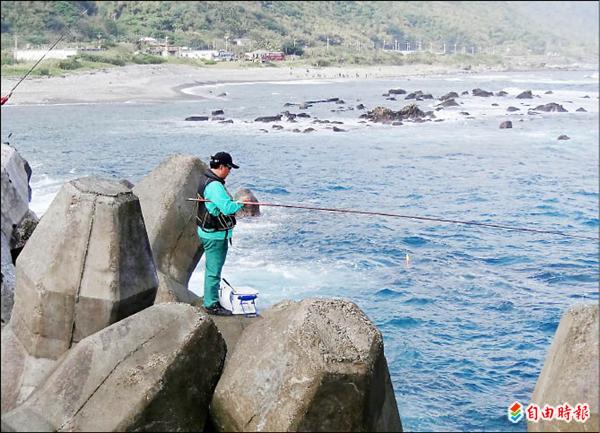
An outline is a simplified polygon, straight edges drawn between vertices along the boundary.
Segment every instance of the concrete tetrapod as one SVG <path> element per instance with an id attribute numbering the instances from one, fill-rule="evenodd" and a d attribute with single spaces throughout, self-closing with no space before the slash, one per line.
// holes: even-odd
<path id="1" fill-rule="evenodd" d="M 262 312 L 263 318 L 245 329 L 226 364 L 211 403 L 211 418 L 218 431 L 403 431 L 384 353 L 381 333 L 355 304 L 345 300 L 307 299 L 300 302 L 284 301 Z"/>
<path id="2" fill-rule="evenodd" d="M 13 147 L 6 144 L 1 144 L 1 183 L 0 187 L 1 193 L 1 228 L 9 242 L 12 235 L 13 227 L 18 225 L 27 212 L 29 204 L 29 178 L 31 171 L 28 164 Z"/>
<path id="3" fill-rule="evenodd" d="M 1 242 L 2 246 L 1 281 L 1 314 L 0 319 L 3 328 L 10 319 L 14 301 L 15 279 L 15 269 L 11 257 L 10 242 L 15 229 L 27 214 L 28 210 L 30 195 L 29 179 L 32 172 L 27 161 L 12 147 L 6 144 L 1 144 L 1 198 L 0 202 L 1 210 Z"/>
<path id="4" fill-rule="evenodd" d="M 569 422 L 561 420 L 541 420 L 537 422 L 528 421 L 527 429 L 531 432 L 573 431 L 582 432 L 600 432 L 599 397 L 600 390 L 599 375 L 599 304 L 581 304 L 571 307 L 562 317 L 551 345 L 546 356 L 543 368 L 538 378 L 530 403 L 536 403 L 541 409 L 546 405 L 556 407 L 568 403 L 574 410 L 577 404 L 588 404 L 590 418 L 584 423 L 577 422 L 573 419 Z M 575 417 L 573 411 L 570 416 Z"/>
<path id="5" fill-rule="evenodd" d="M 225 358 L 225 344 L 213 321 L 197 308 L 181 303 L 164 303 L 155 305 L 110 326 L 84 339 L 61 359 L 60 363 L 39 388 L 20 406 L 2 416 L 3 429 L 18 431 L 203 431 L 212 394 L 218 380 Z"/>
<path id="6" fill-rule="evenodd" d="M 198 297 L 187 289 L 188 282 L 203 253 L 196 231 L 196 223 L 195 202 L 187 201 L 188 197 L 195 197 L 203 172 L 209 168 L 198 158 L 185 155 L 174 155 L 164 161 L 133 188 L 133 192 L 139 197 L 157 270 L 159 274 L 159 287 L 155 303 L 175 301 L 193 303 Z"/>
<path id="7" fill-rule="evenodd" d="M 17 259 L 15 301 L 11 322 L 13 332 L 31 356 L 56 359 L 75 343 L 113 323 L 152 305 L 156 294 L 157 277 L 138 199 L 132 192 L 117 182 L 93 177 L 85 177 L 66 183 L 57 195 Z"/>

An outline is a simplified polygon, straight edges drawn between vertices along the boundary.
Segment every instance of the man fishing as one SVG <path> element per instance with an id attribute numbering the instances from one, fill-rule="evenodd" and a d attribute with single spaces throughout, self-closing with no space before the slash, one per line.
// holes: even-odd
<path id="1" fill-rule="evenodd" d="M 204 249 L 206 264 L 204 282 L 204 301 L 203 305 L 208 314 L 225 316 L 233 313 L 222 307 L 219 302 L 219 289 L 221 278 L 221 273 L 231 241 L 233 229 L 236 223 L 234 214 L 245 205 L 234 201 L 225 187 L 225 180 L 230 173 L 232 169 L 238 169 L 238 165 L 234 164 L 230 154 L 225 152 L 218 152 L 210 159 L 210 169 L 205 172 L 200 182 L 197 194 L 199 199 L 207 200 L 198 204 L 197 221 L 198 227 L 197 232 Z"/>

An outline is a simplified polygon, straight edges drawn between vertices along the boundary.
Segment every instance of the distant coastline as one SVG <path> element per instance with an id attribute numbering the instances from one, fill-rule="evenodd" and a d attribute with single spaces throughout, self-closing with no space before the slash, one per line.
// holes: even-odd
<path id="1" fill-rule="evenodd" d="M 427 65 L 419 64 L 396 66 L 383 65 L 373 66 L 334 66 L 318 68 L 307 66 L 264 68 L 215 68 L 197 67 L 181 64 L 161 64 L 159 65 L 134 65 L 68 74 L 60 77 L 40 78 L 29 78 L 23 82 L 11 98 L 8 105 L 42 105 L 88 103 L 160 102 L 170 100 L 188 100 L 218 97 L 207 90 L 196 90 L 192 93 L 189 89 L 200 89 L 205 86 L 230 84 L 235 83 L 300 81 L 305 80 L 350 80 L 381 79 L 489 72 L 529 71 L 553 69 L 572 70 L 597 70 L 591 65 L 576 64 L 534 68 L 529 65 L 521 67 L 485 66 L 474 66 L 468 69 L 443 65 Z M 17 78 L 1 78 L 2 96 L 17 82 Z"/>

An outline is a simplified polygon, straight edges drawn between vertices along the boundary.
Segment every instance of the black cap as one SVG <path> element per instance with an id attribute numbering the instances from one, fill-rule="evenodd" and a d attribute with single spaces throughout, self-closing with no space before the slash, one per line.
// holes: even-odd
<path id="1" fill-rule="evenodd" d="M 231 168 L 238 169 L 239 167 L 238 165 L 234 164 L 232 158 L 230 154 L 226 152 L 219 152 L 212 156 L 211 157 L 211 162 L 215 163 L 216 164 L 220 164 L 225 165 Z"/>

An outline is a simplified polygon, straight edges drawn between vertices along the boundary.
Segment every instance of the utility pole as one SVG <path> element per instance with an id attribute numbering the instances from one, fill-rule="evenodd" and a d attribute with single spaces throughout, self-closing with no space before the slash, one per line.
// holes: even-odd
<path id="1" fill-rule="evenodd" d="M 447 53 L 446 52 L 446 44 L 444 41 L 443 46 L 443 54 Z"/>
<path id="2" fill-rule="evenodd" d="M 327 51 L 329 51 L 329 37 L 328 35 L 326 40 L 327 46 Z"/>

